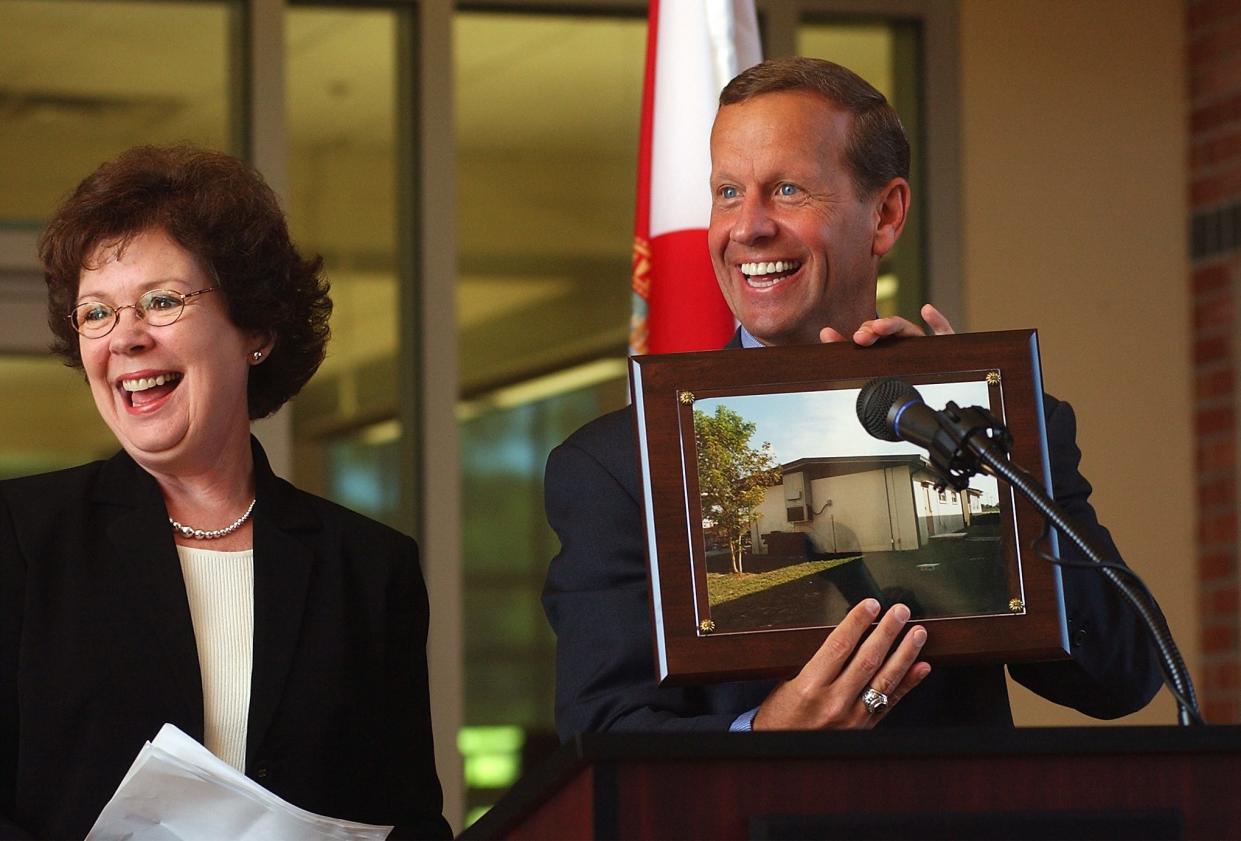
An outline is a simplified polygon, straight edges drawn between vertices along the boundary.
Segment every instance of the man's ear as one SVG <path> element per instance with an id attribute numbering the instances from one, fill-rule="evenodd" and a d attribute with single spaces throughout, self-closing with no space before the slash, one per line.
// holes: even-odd
<path id="1" fill-rule="evenodd" d="M 872 247 L 872 254 L 877 257 L 883 257 L 893 248 L 903 229 L 909 209 L 911 193 L 908 182 L 903 178 L 898 177 L 893 179 L 876 193 L 876 227 Z"/>

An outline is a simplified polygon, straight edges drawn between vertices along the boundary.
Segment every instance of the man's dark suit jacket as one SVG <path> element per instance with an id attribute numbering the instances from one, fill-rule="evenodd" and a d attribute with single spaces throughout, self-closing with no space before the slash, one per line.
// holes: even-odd
<path id="1" fill-rule="evenodd" d="M 201 680 L 188 601 L 163 499 L 154 480 L 123 452 L 109 460 L 39 476 L 0 482 L 0 837 L 82 838 L 142 747 L 168 721 L 201 742 L 204 728 Z M 429 606 L 413 540 L 339 506 L 298 490 L 274 475 L 255 441 L 253 670 L 245 768 L 247 775 L 299 807 L 338 818 L 397 826 L 397 834 L 420 837 L 449 837 L 432 751 L 425 650 Z"/>
<path id="2" fill-rule="evenodd" d="M 726 730 L 740 714 L 758 706 L 775 684 L 761 680 L 663 689 L 656 685 L 645 553 L 645 539 L 632 416 L 628 408 L 601 417 L 576 432 L 550 454 L 544 479 L 547 518 L 561 540 L 561 550 L 550 565 L 543 596 L 544 608 L 557 637 L 556 727 L 562 740 L 585 731 L 675 729 Z M 1134 613 L 1094 571 L 1064 567 L 1063 580 L 1073 660 L 1009 666 L 1014 678 L 1045 698 L 1100 718 L 1115 718 L 1146 705 L 1161 685 L 1153 650 Z M 1012 725 L 1003 666 L 938 667 L 882 719 L 880 725 Z M 1092 488 L 1077 470 L 1081 454 L 1075 443 L 1075 418 L 1070 406 L 1045 395 L 1045 413 L 1055 499 L 1104 553 L 1119 561 L 1117 550 L 1088 501 Z M 1082 557 L 1063 539 L 1060 552 L 1066 560 Z"/>

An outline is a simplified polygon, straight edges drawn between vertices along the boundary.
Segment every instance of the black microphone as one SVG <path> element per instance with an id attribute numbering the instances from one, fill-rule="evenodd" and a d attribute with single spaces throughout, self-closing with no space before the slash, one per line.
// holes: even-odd
<path id="1" fill-rule="evenodd" d="M 856 405 L 857 416 L 864 429 L 875 438 L 890 441 L 907 441 L 928 449 L 932 448 L 935 437 L 941 430 L 938 414 L 925 404 L 919 392 L 909 384 L 895 377 L 881 377 L 870 380 L 860 391 Z"/>
<path id="2" fill-rule="evenodd" d="M 987 410 L 977 406 L 962 408 L 950 400 L 939 413 L 927 406 L 915 388 L 896 377 L 870 379 L 860 391 L 856 406 L 858 419 L 869 434 L 881 440 L 910 442 L 929 450 L 931 470 L 946 484 L 963 491 L 973 474 L 984 471 L 1008 483 L 1035 506 L 1051 526 L 1070 539 L 1109 582 L 1117 588 L 1141 618 L 1158 650 L 1165 680 L 1178 704 L 1178 717 L 1180 724 L 1203 724 L 1192 681 L 1157 603 L 1135 573 L 1106 559 L 1069 520 L 1066 514 L 1034 477 L 1007 459 L 1012 439 L 1007 429 Z"/>
<path id="3" fill-rule="evenodd" d="M 977 406 L 962 408 L 950 400 L 942 411 L 935 411 L 925 404 L 919 392 L 909 384 L 895 377 L 879 377 L 867 382 L 858 395 L 856 410 L 861 425 L 871 436 L 888 441 L 907 441 L 928 450 L 931 467 L 945 485 L 961 490 L 968 486 L 969 478 L 988 467 L 988 458 L 1004 458 L 1011 445 L 1011 438 L 1006 427 L 987 410 Z"/>

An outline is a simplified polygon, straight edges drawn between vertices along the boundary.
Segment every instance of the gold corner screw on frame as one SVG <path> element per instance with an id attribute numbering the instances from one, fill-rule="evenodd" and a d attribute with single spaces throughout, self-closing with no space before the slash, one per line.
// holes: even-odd
<path id="1" fill-rule="evenodd" d="M 712 633 L 715 629 L 715 623 L 710 619 L 703 619 L 698 626 L 700 633 L 706 635 Z"/>
<path id="2" fill-rule="evenodd" d="M 990 386 L 1000 385 L 1001 380 L 1001 373 L 997 370 L 991 370 L 986 375 L 986 383 Z"/>
<path id="3" fill-rule="evenodd" d="M 679 393 L 679 400 L 681 404 L 688 405 L 693 404 L 695 400 L 693 393 L 688 391 L 683 391 Z"/>
<path id="4" fill-rule="evenodd" d="M 1012 598 L 1008 605 L 1010 612 L 1015 613 L 1020 613 L 1024 611 L 1025 607 L 1024 602 L 1018 598 Z"/>

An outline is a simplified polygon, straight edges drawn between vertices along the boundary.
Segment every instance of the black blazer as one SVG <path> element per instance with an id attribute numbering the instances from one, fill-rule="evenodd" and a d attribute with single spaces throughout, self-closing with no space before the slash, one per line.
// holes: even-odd
<path id="1" fill-rule="evenodd" d="M 83 837 L 143 746 L 168 721 L 202 741 L 203 718 L 201 679 L 187 597 L 163 500 L 154 479 L 123 452 L 108 460 L 44 475 L 0 482 L 0 837 Z M 273 474 L 259 445 L 253 441 L 257 503 L 254 510 L 254 626 L 252 682 L 245 767 L 246 774 L 299 807 L 338 818 L 397 825 L 397 834 L 417 837 L 449 837 L 432 751 L 425 650 L 429 606 L 413 540 L 342 507 L 300 491 Z"/>
<path id="2" fill-rule="evenodd" d="M 561 552 L 551 561 L 543 594 L 544 608 L 557 637 L 556 727 L 562 740 L 577 733 L 613 730 L 696 729 L 725 730 L 742 713 L 758 706 L 775 684 L 767 680 L 665 688 L 656 685 L 645 554 L 645 539 L 631 411 L 623 408 L 585 425 L 550 454 L 546 469 L 545 498 L 548 520 L 561 540 Z M 1113 718 L 1140 709 L 1155 695 L 1161 680 L 1154 653 L 1134 613 L 1093 570 L 1062 569 L 1073 660 L 1009 666 L 1014 678 L 1044 697 L 1096 717 Z M 1003 666 L 939 667 L 881 720 L 881 726 L 924 725 L 1012 725 Z M 1070 406 L 1045 395 L 1045 412 L 1055 498 L 1106 554 L 1119 561 L 1115 545 L 1088 502 L 1091 486 L 1077 470 L 1081 455 L 1075 443 L 1075 418 Z M 1060 553 L 1068 560 L 1081 556 L 1063 539 Z"/>

